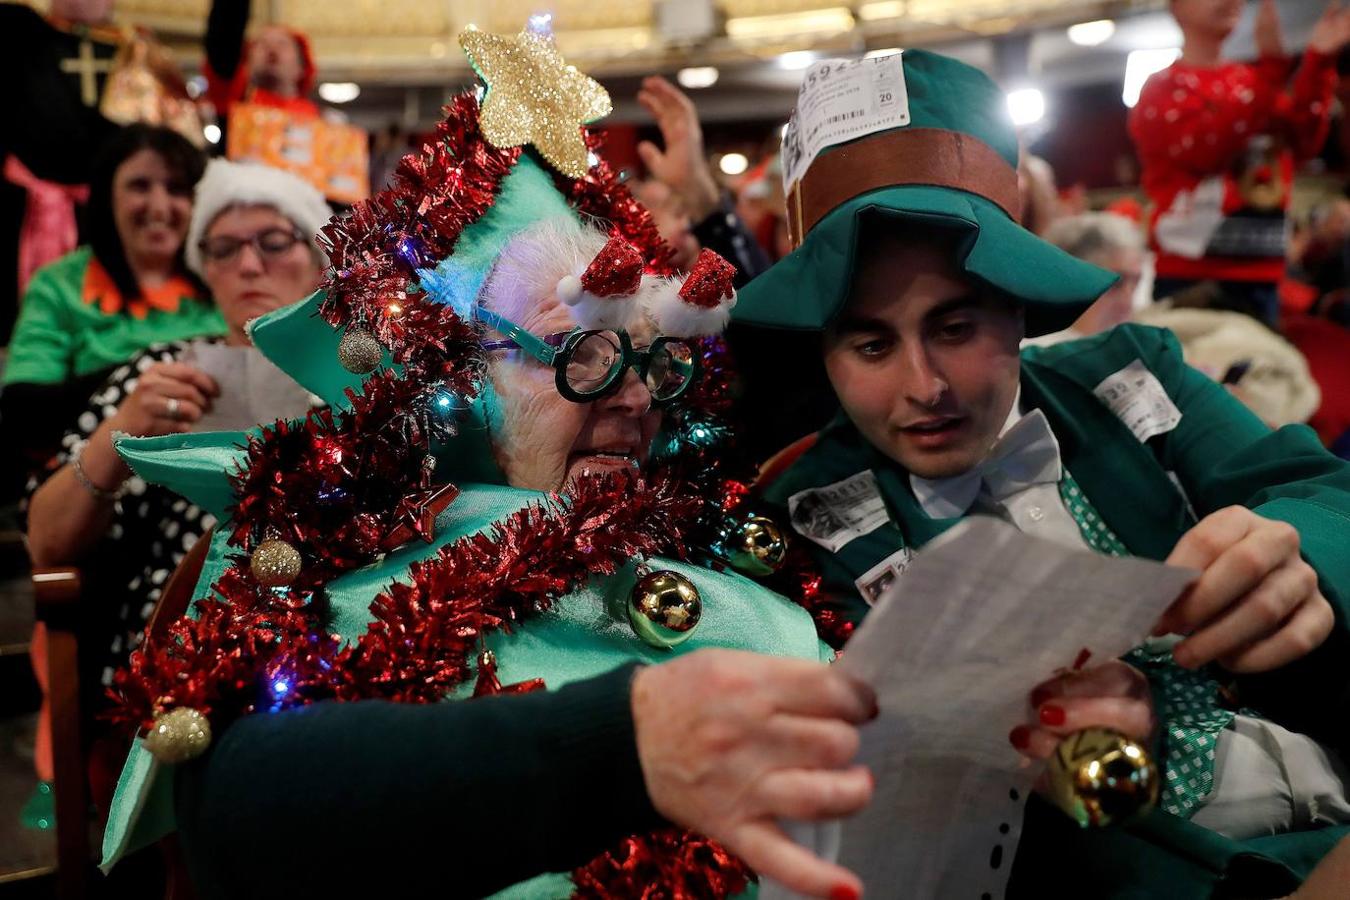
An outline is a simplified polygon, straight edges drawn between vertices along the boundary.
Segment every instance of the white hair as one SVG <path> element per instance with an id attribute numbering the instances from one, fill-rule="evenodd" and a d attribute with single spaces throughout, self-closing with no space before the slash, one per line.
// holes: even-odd
<path id="1" fill-rule="evenodd" d="M 514 319 L 545 298 L 560 294 L 560 282 L 580 277 L 610 239 L 608 234 L 595 225 L 568 219 L 556 219 L 532 225 L 513 237 L 499 254 L 478 296 L 479 305 Z M 670 277 L 643 275 L 638 289 L 632 297 L 602 298 L 580 292 L 579 298 L 558 298 L 565 301 L 579 327 L 591 329 L 627 329 L 636 324 L 658 297 L 679 292 L 681 281 Z"/>

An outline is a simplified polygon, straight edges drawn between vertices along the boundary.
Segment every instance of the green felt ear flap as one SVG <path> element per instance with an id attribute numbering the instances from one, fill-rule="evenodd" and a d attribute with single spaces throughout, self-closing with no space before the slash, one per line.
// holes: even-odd
<path id="1" fill-rule="evenodd" d="M 227 518 L 227 511 L 234 501 L 229 479 L 246 457 L 246 432 L 234 431 L 143 438 L 121 437 L 114 441 L 115 449 L 136 475 L 148 482 L 162 486 L 184 497 L 222 521 Z"/>
<path id="2" fill-rule="evenodd" d="M 337 350 L 342 337 L 341 332 L 319 316 L 319 308 L 325 297 L 324 291 L 317 291 L 304 300 L 267 314 L 254 322 L 250 328 L 250 336 L 255 346 L 269 359 L 306 389 L 318 396 L 335 409 L 347 406 L 345 391 L 349 388 L 358 392 L 365 376 L 347 371 L 340 363 Z M 382 365 L 389 365 L 391 361 L 387 350 Z"/>

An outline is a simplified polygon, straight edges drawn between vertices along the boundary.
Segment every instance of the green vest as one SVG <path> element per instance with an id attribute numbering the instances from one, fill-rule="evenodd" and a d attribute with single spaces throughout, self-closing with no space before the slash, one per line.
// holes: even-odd
<path id="1" fill-rule="evenodd" d="M 1304 660 L 1276 672 L 1238 679 L 1241 702 L 1282 725 L 1311 735 L 1350 758 L 1350 625 L 1350 465 L 1327 452 L 1308 428 L 1298 425 L 1272 432 L 1217 383 L 1185 365 L 1179 345 L 1171 332 L 1128 324 L 1090 339 L 1024 351 L 1021 379 L 1023 409 L 1042 409 L 1061 447 L 1062 462 L 1110 528 L 1134 554 L 1162 561 L 1197 518 L 1230 505 L 1243 505 L 1263 516 L 1293 524 L 1301 534 L 1303 555 L 1320 575 L 1322 589 L 1337 611 L 1336 629 L 1325 644 Z M 1290 890 L 1350 827 L 1336 827 L 1238 842 L 1159 811 L 1116 830 L 1083 831 L 1042 802 L 1031 802 L 1008 896 L 1060 897 L 1068 885 L 1091 897 L 1209 897 L 1224 884 L 1273 893 Z M 910 491 L 908 473 L 873 448 L 842 415 L 821 432 L 817 443 L 769 488 L 766 499 L 786 518 L 787 498 L 801 491 L 832 484 L 871 468 L 891 521 L 831 553 L 812 543 L 828 591 L 849 617 L 860 620 L 868 610 L 853 581 L 902 547 L 919 548 L 959 520 L 928 518 Z M 1093 393 L 1098 384 L 1138 360 L 1157 378 L 1182 417 L 1173 429 L 1142 441 Z"/>
<path id="2" fill-rule="evenodd" d="M 25 291 L 18 320 L 11 341 L 2 383 L 53 384 L 114 366 L 127 360 L 151 344 L 225 334 L 226 328 L 219 309 L 210 301 L 184 296 L 174 312 L 151 307 L 142 319 L 124 310 L 109 314 L 82 299 L 83 286 L 92 257 L 91 249 L 83 246 L 37 271 Z"/>
<path id="3" fill-rule="evenodd" d="M 716 572 L 694 565 L 655 557 L 649 563 L 653 568 L 675 570 L 694 581 L 703 599 L 703 616 L 693 636 L 673 650 L 654 649 L 636 636 L 628 622 L 625 606 L 636 578 L 632 563 L 612 576 L 595 579 L 510 634 L 497 632 L 486 641 L 498 658 L 498 678 L 505 685 L 542 677 L 550 689 L 599 675 L 633 661 L 656 663 L 699 648 L 718 647 L 810 659 L 829 659 L 831 651 L 818 641 L 812 620 L 802 608 L 736 574 Z M 542 501 L 545 494 L 495 485 L 470 484 L 438 519 L 435 542 L 413 541 L 374 565 L 344 574 L 328 585 L 331 631 L 350 641 L 360 636 L 371 619 L 369 603 L 392 580 L 405 577 L 412 563 L 431 557 L 441 546 L 485 529 L 529 503 Z M 119 782 L 104 838 L 104 869 L 128 852 L 174 831 L 173 779 L 136 740 Z M 226 434 L 211 449 L 193 448 L 199 484 L 211 484 L 239 451 Z M 507 890 L 503 895 L 516 898 L 564 897 L 573 890 L 568 873 L 541 876 Z M 230 566 L 223 529 L 215 536 L 198 585 L 198 597 Z M 456 696 L 470 696 L 473 682 L 464 684 Z M 181 457 L 176 463 L 180 480 L 185 470 Z M 146 475 L 151 467 L 140 464 L 137 469 Z"/>

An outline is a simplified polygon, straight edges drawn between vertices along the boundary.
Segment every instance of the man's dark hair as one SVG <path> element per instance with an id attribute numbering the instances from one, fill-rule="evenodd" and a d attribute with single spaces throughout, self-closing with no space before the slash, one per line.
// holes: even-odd
<path id="1" fill-rule="evenodd" d="M 184 137 L 169 128 L 141 124 L 133 124 L 116 132 L 100 149 L 92 168 L 89 198 L 85 214 L 85 234 L 95 257 L 108 273 L 125 301 L 140 297 L 141 290 L 131 269 L 116 227 L 112 196 L 115 172 L 126 160 L 143 150 L 151 150 L 164 160 L 175 182 L 190 193 L 201 177 L 206 165 L 206 157 Z M 200 281 L 186 269 L 182 246 L 176 256 L 176 269 L 206 293 Z"/>

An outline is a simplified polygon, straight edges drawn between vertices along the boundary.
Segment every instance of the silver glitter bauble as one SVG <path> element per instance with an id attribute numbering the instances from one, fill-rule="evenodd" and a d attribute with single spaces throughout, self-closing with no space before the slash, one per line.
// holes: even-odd
<path id="1" fill-rule="evenodd" d="M 344 368 L 355 374 L 367 374 L 375 370 L 383 359 L 384 349 L 373 334 L 363 329 L 351 329 L 346 332 L 341 340 L 338 350 L 339 361 Z"/>

